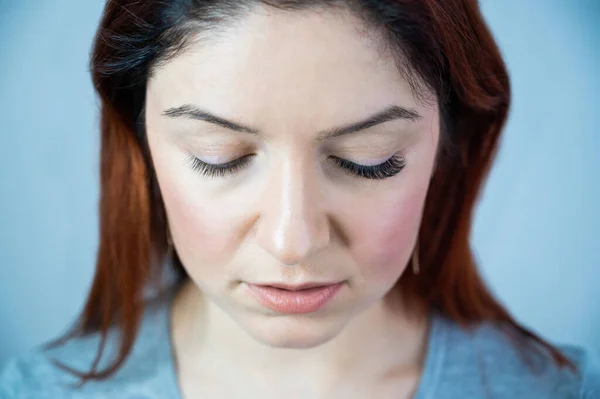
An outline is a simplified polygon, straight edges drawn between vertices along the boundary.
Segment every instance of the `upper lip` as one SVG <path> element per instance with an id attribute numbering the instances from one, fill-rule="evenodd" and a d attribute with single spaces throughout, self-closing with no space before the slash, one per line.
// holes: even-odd
<path id="1" fill-rule="evenodd" d="M 272 287 L 287 290 L 294 291 L 313 288 L 322 287 L 328 286 L 341 283 L 339 282 L 307 282 L 309 283 L 296 284 L 274 283 L 268 283 L 252 284 L 254 285 L 266 287 Z"/>

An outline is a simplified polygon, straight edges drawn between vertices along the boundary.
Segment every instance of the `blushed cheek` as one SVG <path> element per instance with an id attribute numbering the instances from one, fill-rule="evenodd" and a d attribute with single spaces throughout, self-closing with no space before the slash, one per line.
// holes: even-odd
<path id="1" fill-rule="evenodd" d="M 356 238 L 358 244 L 355 255 L 358 260 L 363 275 L 375 280 L 384 281 L 395 280 L 403 271 L 412 253 L 414 243 L 418 233 L 424 201 L 426 193 L 424 190 L 416 190 L 392 202 L 387 202 L 385 206 L 373 207 L 361 217 L 362 228 Z"/>
<path id="2" fill-rule="evenodd" d="M 193 273 L 192 269 L 198 271 L 200 267 L 215 271 L 222 269 L 218 266 L 226 264 L 235 253 L 235 244 L 233 240 L 234 235 L 230 230 L 232 225 L 226 219 L 227 212 L 204 198 L 190 191 L 189 186 L 176 180 L 165 179 L 160 186 L 167 212 L 170 227 L 178 254 L 189 273 Z"/>

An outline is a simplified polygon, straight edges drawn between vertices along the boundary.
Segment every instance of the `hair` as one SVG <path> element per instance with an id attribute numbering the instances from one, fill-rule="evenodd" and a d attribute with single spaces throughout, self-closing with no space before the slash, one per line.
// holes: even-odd
<path id="1" fill-rule="evenodd" d="M 420 251 L 420 273 L 404 272 L 393 289 L 414 306 L 438 312 L 465 327 L 491 322 L 501 325 L 521 348 L 532 348 L 550 355 L 558 366 L 574 366 L 560 351 L 519 324 L 488 290 L 479 274 L 469 240 L 474 207 L 478 194 L 494 158 L 510 105 L 510 87 L 508 74 L 497 46 L 481 14 L 476 0 L 186 0 L 108 0 L 95 38 L 91 60 L 93 83 L 101 102 L 101 155 L 100 238 L 95 275 L 87 301 L 77 322 L 69 332 L 54 344 L 76 336 L 100 333 L 101 339 L 97 355 L 89 371 L 83 372 L 64 367 L 85 381 L 107 378 L 117 371 L 131 352 L 144 310 L 144 293 L 148 287 L 158 286 L 165 264 L 174 265 L 182 280 L 186 277 L 177 255 L 172 254 L 172 262 L 163 262 L 167 252 L 165 212 L 145 138 L 144 113 L 146 85 L 154 70 L 186 49 L 192 38 L 209 39 L 225 26 L 236 22 L 258 5 L 293 11 L 336 7 L 350 10 L 372 27 L 382 32 L 386 44 L 398 57 L 399 73 L 403 73 L 418 94 L 426 89 L 437 96 L 441 122 L 441 146 L 426 200 L 418 240 Z M 109 330 L 114 327 L 121 333 L 117 358 L 102 371 L 98 367 Z"/>

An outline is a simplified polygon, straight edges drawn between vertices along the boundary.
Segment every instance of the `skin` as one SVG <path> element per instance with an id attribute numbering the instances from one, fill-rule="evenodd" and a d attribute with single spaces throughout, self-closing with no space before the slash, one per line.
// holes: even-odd
<path id="1" fill-rule="evenodd" d="M 385 52 L 377 34 L 346 12 L 287 12 L 258 8 L 215 40 L 195 41 L 185 51 L 153 73 L 147 88 L 146 124 L 150 150 L 167 213 L 173 244 L 190 278 L 173 303 L 171 327 L 180 386 L 184 397 L 326 397 L 409 397 L 417 385 L 426 347 L 427 325 L 426 317 L 408 317 L 408 310 L 389 292 L 407 267 L 416 240 L 439 139 L 437 103 L 419 101 L 399 73 L 391 55 Z M 284 315 L 264 308 L 249 294 L 245 283 L 299 283 L 345 281 L 339 294 L 320 311 L 302 315 Z M 367 166 L 381 163 L 395 154 L 405 157 L 406 166 L 397 175 L 377 181 L 350 175 L 330 159 L 334 156 Z M 419 114 L 417 120 L 395 119 L 352 134 L 326 138 L 319 136 L 321 131 L 361 121 L 395 104 Z M 190 105 L 258 131 L 258 133 L 239 132 L 204 121 L 165 115 L 165 110 Z M 188 159 L 190 153 L 205 162 L 222 163 L 253 153 L 250 163 L 233 174 L 210 178 L 191 168 Z"/>

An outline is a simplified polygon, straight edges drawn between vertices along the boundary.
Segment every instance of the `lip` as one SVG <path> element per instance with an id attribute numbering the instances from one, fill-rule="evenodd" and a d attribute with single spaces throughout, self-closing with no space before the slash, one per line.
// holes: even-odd
<path id="1" fill-rule="evenodd" d="M 315 312 L 324 307 L 333 299 L 342 287 L 344 283 L 340 282 L 337 283 L 309 283 L 297 285 L 292 285 L 275 283 L 263 284 L 256 284 L 246 283 L 252 296 L 263 306 L 277 312 L 287 314 L 303 314 Z"/>

